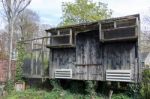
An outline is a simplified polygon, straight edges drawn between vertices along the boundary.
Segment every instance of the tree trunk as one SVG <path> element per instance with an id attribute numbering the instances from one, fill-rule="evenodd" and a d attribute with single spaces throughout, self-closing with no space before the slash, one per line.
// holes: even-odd
<path id="1" fill-rule="evenodd" d="M 9 59 L 8 72 L 8 79 L 9 81 L 12 77 L 11 76 L 12 73 L 11 72 L 11 67 L 12 63 L 11 65 L 12 61 L 11 63 L 12 59 L 12 54 L 13 46 L 12 48 L 13 40 L 13 31 L 14 33 L 13 28 L 13 20 L 14 19 L 10 20 L 9 24 L 9 28 L 10 38 L 10 42 L 9 55 Z"/>

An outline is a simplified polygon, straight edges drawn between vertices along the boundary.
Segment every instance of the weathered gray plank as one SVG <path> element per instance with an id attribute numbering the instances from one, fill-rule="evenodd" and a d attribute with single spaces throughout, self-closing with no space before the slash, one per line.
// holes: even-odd
<path id="1" fill-rule="evenodd" d="M 51 49 L 52 58 L 51 61 L 52 62 L 50 66 L 50 77 L 54 78 L 54 73 L 55 69 L 66 69 L 73 68 L 75 65 L 75 49 L 71 48 L 66 48 L 68 49 Z"/>
<path id="2" fill-rule="evenodd" d="M 125 69 L 130 69 L 130 64 L 131 66 L 130 62 L 133 63 L 135 62 L 130 58 L 134 58 L 135 60 L 135 56 L 133 54 L 135 53 L 134 47 L 135 47 L 133 42 L 127 42 L 129 43 L 124 42 L 123 44 L 123 42 L 121 43 L 117 42 L 119 43 L 114 42 L 116 43 L 111 43 L 105 44 L 104 49 L 104 62 L 107 67 L 107 69 L 117 69 L 115 70 L 119 69 L 123 69 L 127 70 Z M 134 51 L 132 51 L 133 49 Z"/>

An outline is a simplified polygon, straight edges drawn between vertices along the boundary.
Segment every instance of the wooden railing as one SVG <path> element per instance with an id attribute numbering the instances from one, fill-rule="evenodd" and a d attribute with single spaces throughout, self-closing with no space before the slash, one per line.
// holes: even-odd
<path id="1" fill-rule="evenodd" d="M 51 37 L 48 36 L 44 37 L 36 38 L 22 41 L 18 42 L 24 44 L 25 48 L 25 52 L 26 52 L 24 63 L 23 70 L 23 74 L 25 77 L 32 78 L 42 78 L 48 76 L 48 71 L 49 71 L 48 69 L 49 51 L 47 47 L 46 47 L 49 43 L 50 40 L 48 39 Z"/>

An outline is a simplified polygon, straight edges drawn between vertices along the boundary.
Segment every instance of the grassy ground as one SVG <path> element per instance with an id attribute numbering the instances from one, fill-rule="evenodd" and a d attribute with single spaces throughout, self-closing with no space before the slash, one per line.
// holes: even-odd
<path id="1" fill-rule="evenodd" d="M 53 91 L 49 92 L 42 90 L 44 91 L 32 89 L 28 89 L 22 92 L 16 92 L 14 91 L 6 97 L 4 98 L 3 96 L 3 99 L 105 99 L 105 98 L 99 95 L 98 97 L 98 95 L 94 97 L 91 98 L 91 97 L 87 95 L 77 94 L 70 93 L 67 91 Z M 117 94 L 119 95 L 113 95 L 112 99 L 132 99 L 127 96 L 122 94 L 121 94 Z"/>
<path id="2" fill-rule="evenodd" d="M 17 92 L 13 91 L 11 94 L 4 98 L 7 99 L 90 99 L 90 97 L 88 96 L 86 96 L 78 94 L 74 94 L 64 91 L 53 91 L 49 92 L 45 91 L 39 91 L 32 89 L 28 89 L 28 90 L 21 92 Z M 94 98 L 96 99 L 103 99 L 102 97 L 98 96 L 96 97 Z"/>
<path id="3" fill-rule="evenodd" d="M 8 92 L 11 92 L 5 97 L 0 97 L 0 99 L 108 99 L 108 96 L 107 98 L 109 91 L 105 89 L 108 89 L 106 88 L 101 86 L 97 86 L 94 90 L 94 94 L 90 86 L 90 84 L 88 85 L 84 82 L 84 83 L 82 82 L 76 81 L 68 83 L 67 82 L 63 82 L 63 88 L 60 83 L 60 82 L 55 81 L 51 80 L 53 81 L 48 81 L 42 84 L 37 84 L 39 83 L 34 84 L 29 87 L 26 88 L 29 88 L 24 91 L 20 92 L 12 91 L 14 89 L 12 89 Z M 114 90 L 113 94 L 112 99 L 133 99 L 129 97 L 128 97 L 126 92 L 118 92 Z M 101 85 L 105 86 L 103 84 L 99 84 L 97 85 Z M 85 87 L 88 86 L 89 86 L 90 87 Z M 9 89 L 11 88 L 9 87 L 8 87 Z M 69 84 L 71 85 L 68 85 Z M 90 96 L 91 95 L 93 96 Z"/>

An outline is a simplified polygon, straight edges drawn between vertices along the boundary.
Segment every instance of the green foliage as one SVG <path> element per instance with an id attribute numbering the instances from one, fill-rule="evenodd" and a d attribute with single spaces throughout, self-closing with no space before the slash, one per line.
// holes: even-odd
<path id="1" fill-rule="evenodd" d="M 132 99 L 140 99 L 141 96 L 139 91 L 140 89 L 140 85 L 135 83 L 136 84 L 128 84 L 127 89 L 127 91 L 125 93 L 129 96 L 134 98 Z"/>
<path id="2" fill-rule="evenodd" d="M 96 96 L 96 89 L 97 85 L 96 87 L 97 83 L 96 81 L 86 81 L 86 91 L 89 96 L 94 97 Z"/>
<path id="3" fill-rule="evenodd" d="M 28 89 L 22 92 L 16 92 L 14 91 L 10 94 L 4 99 L 92 99 L 87 95 L 75 94 L 67 92 L 68 91 L 62 91 L 64 90 L 60 91 L 56 91 L 52 90 L 53 91 L 49 92 L 42 90 L 41 91 L 36 89 Z M 102 97 L 98 96 L 97 96 L 93 99 L 103 99 Z"/>
<path id="4" fill-rule="evenodd" d="M 147 69 L 143 71 L 143 80 L 142 81 L 140 93 L 141 93 L 143 99 L 150 99 L 150 69 Z"/>
<path id="5" fill-rule="evenodd" d="M 131 99 L 131 98 L 124 94 L 114 94 L 112 97 L 112 99 Z"/>
<path id="6" fill-rule="evenodd" d="M 50 80 L 51 85 L 53 86 L 53 90 L 56 91 L 61 91 L 62 89 L 60 82 L 58 79 L 54 79 Z"/>
<path id="7" fill-rule="evenodd" d="M 75 0 L 75 3 L 67 2 L 68 3 L 63 3 L 62 8 L 63 6 L 63 8 L 62 12 L 63 10 L 62 20 L 63 20 L 60 24 L 61 26 L 62 24 L 62 26 L 75 24 L 82 23 L 90 22 L 103 19 L 109 18 L 111 16 L 112 12 L 111 10 L 107 8 L 107 4 L 100 2 L 96 3 L 91 1 L 92 0 Z"/>
<path id="8" fill-rule="evenodd" d="M 22 69 L 23 63 L 25 56 L 26 53 L 25 52 L 24 44 L 22 43 L 18 43 L 17 48 L 18 53 L 16 67 L 16 74 L 15 81 L 21 81 L 22 80 L 22 76 L 23 70 Z"/>
<path id="9" fill-rule="evenodd" d="M 11 93 L 14 89 L 14 80 L 11 79 L 7 81 L 4 89 L 9 93 Z"/>

